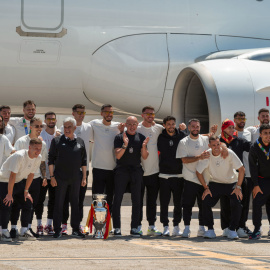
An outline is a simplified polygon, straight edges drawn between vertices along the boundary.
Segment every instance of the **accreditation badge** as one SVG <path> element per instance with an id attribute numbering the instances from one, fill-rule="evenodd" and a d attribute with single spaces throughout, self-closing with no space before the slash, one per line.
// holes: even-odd
<path id="1" fill-rule="evenodd" d="M 133 153 L 133 148 L 131 146 L 129 149 L 129 153 L 133 154 L 131 153 Z"/>

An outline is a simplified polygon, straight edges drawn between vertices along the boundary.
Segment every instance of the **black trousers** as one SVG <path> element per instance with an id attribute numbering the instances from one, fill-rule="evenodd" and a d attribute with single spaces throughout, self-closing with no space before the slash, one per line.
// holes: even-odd
<path id="1" fill-rule="evenodd" d="M 234 189 L 235 183 L 229 184 L 224 184 L 212 182 L 209 183 L 209 188 L 212 194 L 212 197 L 209 195 L 206 196 L 202 203 L 203 208 L 203 212 L 204 222 L 207 227 L 208 225 L 208 229 L 213 229 L 214 222 L 212 209 L 217 203 L 221 196 L 225 196 L 229 198 L 231 212 L 231 216 L 229 228 L 230 230 L 234 230 L 238 227 L 241 213 L 242 209 L 241 201 L 237 199 L 236 195 L 235 194 L 231 195 L 231 194 Z"/>
<path id="2" fill-rule="evenodd" d="M 86 186 L 80 186 L 79 203 L 79 207 L 80 223 L 83 219 L 83 211 L 85 195 L 87 190 L 88 182 L 89 171 L 87 171 L 87 182 Z M 69 195 L 70 185 L 67 190 L 67 191 L 64 203 L 63 209 L 63 213 L 62 224 L 67 224 L 67 222 L 69 218 Z M 82 171 L 81 173 L 81 180 L 82 178 Z"/>
<path id="3" fill-rule="evenodd" d="M 115 193 L 114 197 L 113 214 L 113 228 L 121 228 L 121 205 L 124 194 L 129 183 L 130 186 L 132 205 L 131 228 L 137 228 L 139 224 L 140 216 L 140 205 L 141 189 L 143 178 L 143 172 L 142 168 L 129 169 L 123 167 L 115 169 L 114 187 Z"/>
<path id="4" fill-rule="evenodd" d="M 262 224 L 261 222 L 262 220 L 262 206 L 266 204 L 270 199 L 270 179 L 265 179 L 267 178 L 261 179 L 259 177 L 258 182 L 259 186 L 263 193 L 264 194 L 259 193 L 258 192 L 256 196 L 253 200 L 253 212 L 252 214 L 253 224 L 255 228 L 255 230 L 259 230 Z"/>
<path id="5" fill-rule="evenodd" d="M 112 170 L 106 170 L 95 168 L 93 168 L 92 172 L 93 176 L 92 189 L 92 194 L 106 194 L 107 196 L 106 200 L 109 206 L 110 211 L 112 212 L 113 205 L 114 187 L 114 171 Z"/>
<path id="6" fill-rule="evenodd" d="M 242 210 L 238 228 L 244 228 L 248 219 L 250 200 L 253 187 L 253 183 L 250 177 L 246 177 L 241 185 L 242 189 L 243 198 L 241 202 L 242 206 Z M 220 213 L 221 225 L 222 230 L 229 227 L 231 218 L 231 213 L 230 202 L 229 197 L 223 195 L 220 199 L 220 205 L 221 209 Z"/>
<path id="7" fill-rule="evenodd" d="M 31 211 L 31 216 L 29 224 L 32 224 L 34 210 L 37 204 L 39 199 L 41 182 L 42 181 L 41 177 L 40 177 L 33 179 L 33 180 L 29 188 L 29 192 L 33 200 L 33 203 Z M 15 201 L 14 202 L 11 209 L 11 213 L 10 220 L 12 225 L 17 225 L 20 215 L 20 211 L 22 208 L 21 202 Z M 24 212 L 21 212 L 21 219 L 24 219 L 23 214 L 24 216 Z M 29 225 L 25 226 L 28 227 L 28 226 Z"/>
<path id="8" fill-rule="evenodd" d="M 27 199 L 26 202 L 24 198 L 24 194 L 26 179 L 14 184 L 13 193 L 13 198 L 14 202 L 21 206 L 22 211 L 21 220 L 21 226 L 23 227 L 27 227 L 30 222 L 31 218 L 31 213 L 32 205 L 31 201 Z M 7 229 L 8 224 L 10 219 L 11 206 L 8 206 L 3 203 L 4 198 L 5 198 L 8 193 L 8 183 L 6 183 L 0 182 L 0 224 L 2 225 L 2 229 Z"/>
<path id="9" fill-rule="evenodd" d="M 156 220 L 157 200 L 159 189 L 159 180 L 158 173 L 155 174 L 147 176 L 143 176 L 143 180 L 141 194 L 140 220 L 140 224 L 138 225 L 141 225 L 143 218 L 143 200 L 145 191 L 146 189 L 146 215 L 149 226 L 154 225 Z"/>
<path id="10" fill-rule="evenodd" d="M 192 215 L 192 208 L 194 207 L 196 199 L 197 199 L 197 203 L 199 210 L 198 218 L 199 220 L 199 225 L 204 226 L 204 223 L 202 211 L 202 195 L 204 191 L 204 189 L 202 185 L 186 180 L 184 180 L 184 185 L 182 197 L 183 215 L 184 224 L 186 225 L 190 225 L 190 223 Z"/>
<path id="11" fill-rule="evenodd" d="M 43 212 L 44 210 L 44 203 L 46 198 L 47 190 L 48 192 L 48 207 L 47 218 L 49 219 L 53 219 L 53 214 L 55 195 L 55 188 L 51 186 L 51 180 L 47 180 L 48 183 L 46 187 L 42 186 L 42 182 L 41 180 L 40 191 L 39 199 L 34 211 L 37 219 L 42 219 Z"/>
<path id="12" fill-rule="evenodd" d="M 181 221 L 182 215 L 182 195 L 184 184 L 184 179 L 182 178 L 173 177 L 168 179 L 160 178 L 160 220 L 164 227 L 169 225 L 168 212 L 168 207 L 170 202 L 171 194 L 172 192 L 173 196 L 174 209 L 173 214 L 173 226 L 178 226 Z"/>
<path id="13" fill-rule="evenodd" d="M 75 232 L 79 230 L 80 221 L 79 206 L 79 198 L 81 182 L 81 176 L 76 179 L 75 178 L 71 184 L 70 184 L 66 181 L 56 176 L 57 185 L 55 188 L 55 203 L 53 215 L 53 220 L 54 228 L 55 232 L 60 232 L 61 230 L 61 226 L 63 214 L 63 209 L 64 203 L 68 188 L 69 188 L 69 199 L 71 206 L 71 226 Z"/>

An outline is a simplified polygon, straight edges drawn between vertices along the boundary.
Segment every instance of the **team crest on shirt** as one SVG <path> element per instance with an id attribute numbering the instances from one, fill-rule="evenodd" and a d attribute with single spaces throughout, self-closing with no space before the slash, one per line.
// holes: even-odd
<path id="1" fill-rule="evenodd" d="M 153 136 L 154 135 L 150 132 L 148 135 L 149 138 L 152 138 Z"/>
<path id="2" fill-rule="evenodd" d="M 29 170 L 32 166 L 32 164 L 29 164 L 28 167 Z"/>
<path id="3" fill-rule="evenodd" d="M 133 153 L 133 148 L 131 146 L 129 149 L 129 153 L 133 154 L 131 153 Z"/>
<path id="4" fill-rule="evenodd" d="M 77 144 L 77 148 L 81 148 L 81 146 L 78 142 Z"/>
<path id="5" fill-rule="evenodd" d="M 173 146 L 173 141 L 171 139 L 169 142 L 170 147 L 171 146 Z"/>
<path id="6" fill-rule="evenodd" d="M 105 133 L 109 133 L 109 128 L 105 128 Z"/>
<path id="7" fill-rule="evenodd" d="M 216 161 L 216 166 L 219 167 L 220 167 L 220 161 Z"/>
<path id="8" fill-rule="evenodd" d="M 195 148 L 197 151 L 200 147 L 199 143 L 198 142 L 195 146 Z"/>

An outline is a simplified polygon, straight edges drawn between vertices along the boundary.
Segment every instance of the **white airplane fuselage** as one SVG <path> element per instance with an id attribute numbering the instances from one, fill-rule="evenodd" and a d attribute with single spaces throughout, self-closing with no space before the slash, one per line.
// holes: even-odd
<path id="1" fill-rule="evenodd" d="M 243 58 L 223 56 L 208 60 L 206 55 L 233 50 L 247 52 L 251 49 L 261 49 L 270 47 L 269 15 L 270 1 L 242 0 L 235 1 L 191 0 L 139 0 L 135 1 L 123 0 L 112 1 L 108 0 L 79 0 L 75 1 L 65 0 L 0 0 L 0 72 L 1 104 L 20 105 L 27 99 L 33 99 L 39 107 L 70 108 L 76 103 L 84 103 L 88 109 L 98 110 L 100 104 L 108 103 L 125 112 L 140 114 L 142 106 L 150 104 L 156 108 L 157 116 L 161 118 L 172 113 L 177 117 L 178 121 L 186 121 L 192 117 L 198 117 L 208 125 L 232 117 L 234 112 L 241 110 L 246 112 L 250 124 L 256 124 L 256 114 L 259 108 L 268 106 L 270 62 L 265 60 L 261 61 Z M 212 94 L 207 85 L 209 75 L 216 90 L 217 99 L 212 99 Z M 190 66 L 193 73 L 189 75 L 184 70 Z M 186 82 L 186 90 L 179 90 L 184 87 Z"/>

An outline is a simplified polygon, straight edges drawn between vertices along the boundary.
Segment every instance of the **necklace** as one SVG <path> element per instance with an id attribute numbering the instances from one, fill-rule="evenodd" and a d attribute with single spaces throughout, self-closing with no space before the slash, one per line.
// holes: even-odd
<path id="1" fill-rule="evenodd" d="M 269 160 L 270 150 L 270 148 L 268 153 L 265 149 L 264 149 L 262 145 L 257 138 L 257 141 L 256 141 L 261 150 L 264 152 L 267 157 L 267 160 Z"/>

